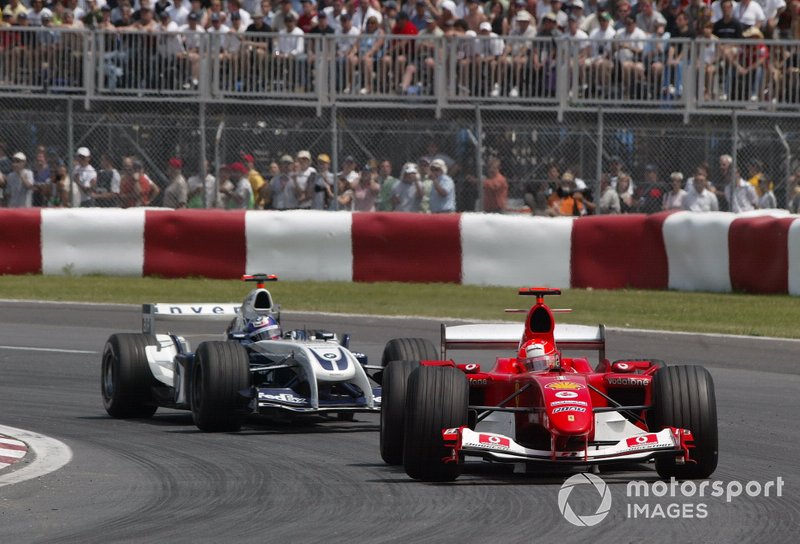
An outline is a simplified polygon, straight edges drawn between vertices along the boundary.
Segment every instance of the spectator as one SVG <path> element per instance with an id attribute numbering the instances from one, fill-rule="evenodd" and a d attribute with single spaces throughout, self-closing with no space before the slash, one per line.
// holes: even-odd
<path id="1" fill-rule="evenodd" d="M 358 64 L 359 29 L 353 25 L 351 15 L 345 12 L 340 15 L 341 31 L 338 33 L 336 41 L 336 73 L 337 89 L 346 94 L 351 93 L 351 83 L 353 76 L 354 69 Z"/>
<path id="2" fill-rule="evenodd" d="M 536 90 L 540 96 L 554 96 L 556 83 L 556 67 L 558 62 L 557 43 L 563 35 L 557 26 L 558 17 L 552 13 L 548 13 L 543 16 L 541 26 L 537 34 L 538 38 L 551 38 L 546 41 L 537 41 L 534 46 L 532 56 L 533 61 L 532 65 L 537 85 Z M 566 27 L 566 14 L 560 12 L 564 17 L 564 24 Z"/>
<path id="3" fill-rule="evenodd" d="M 38 151 L 36 155 L 33 171 L 34 185 L 33 190 L 32 205 L 35 207 L 47 207 L 51 186 L 51 174 L 45 151 Z"/>
<path id="4" fill-rule="evenodd" d="M 24 153 L 20 152 L 16 152 L 12 157 L 12 171 L 5 176 L 4 185 L 6 204 L 8 208 L 18 208 L 31 207 L 33 197 L 34 179 L 32 171 L 27 168 L 27 159 Z"/>
<path id="5" fill-rule="evenodd" d="M 463 16 L 463 18 L 467 24 L 468 29 L 476 32 L 479 30 L 481 23 L 486 22 L 490 24 L 490 32 L 497 34 L 492 26 L 491 22 L 487 18 L 478 0 L 466 0 L 466 12 Z"/>
<path id="6" fill-rule="evenodd" d="M 391 196 L 392 208 L 395 211 L 410 212 L 420 212 L 424 189 L 421 183 L 417 166 L 413 163 L 407 163 L 403 166 L 400 184 L 398 182 L 392 190 Z"/>
<path id="7" fill-rule="evenodd" d="M 720 211 L 717 196 L 707 188 L 707 179 L 705 173 L 697 172 L 693 179 L 693 184 L 694 190 L 686 195 L 683 200 L 683 206 L 684 210 L 695 212 L 699 212 Z"/>
<path id="8" fill-rule="evenodd" d="M 376 205 L 381 188 L 379 183 L 375 179 L 375 173 L 371 165 L 367 164 L 362 168 L 359 179 L 353 187 L 353 210 L 363 212 L 372 212 L 376 211 Z"/>
<path id="9" fill-rule="evenodd" d="M 251 185 L 251 190 L 254 200 L 254 208 L 263 210 L 264 204 L 262 193 L 262 189 L 265 183 L 264 179 L 261 174 L 256 168 L 255 163 L 255 159 L 252 154 L 242 154 L 242 159 L 248 171 L 247 178 Z"/>
<path id="10" fill-rule="evenodd" d="M 734 15 L 742 24 L 746 28 L 753 28 L 760 29 L 766 20 L 766 17 L 760 4 L 752 0 L 740 0 L 740 2 L 734 6 Z"/>
<path id="11" fill-rule="evenodd" d="M 492 26 L 492 32 L 498 35 L 503 36 L 508 35 L 513 29 L 510 30 L 509 20 L 504 17 L 504 8 L 503 3 L 499 0 L 492 0 L 489 9 L 489 19 Z M 535 25 L 533 25 L 534 31 L 535 34 Z"/>
<path id="12" fill-rule="evenodd" d="M 291 90 L 304 93 L 306 81 L 306 57 L 303 31 L 296 26 L 296 17 L 290 13 L 284 15 L 285 28 L 279 31 L 279 35 L 274 52 L 276 60 L 278 78 L 283 85 L 288 85 Z"/>
<path id="13" fill-rule="evenodd" d="M 398 15 L 397 21 L 392 30 L 392 36 L 396 36 L 400 39 L 391 39 L 387 40 L 386 53 L 383 55 L 382 60 L 384 67 L 384 73 L 389 74 L 393 74 L 391 86 L 397 88 L 402 92 L 408 90 L 408 84 L 404 89 L 402 86 L 405 80 L 406 68 L 414 63 L 414 42 L 406 37 L 411 36 L 416 36 L 418 32 L 417 28 L 410 22 L 407 15 L 401 11 Z"/>
<path id="14" fill-rule="evenodd" d="M 335 34 L 335 29 L 330 25 L 327 13 L 323 10 L 318 12 L 316 24 L 309 33 L 314 36 L 309 41 L 307 49 L 308 49 L 308 62 L 310 66 L 314 66 L 316 63 L 316 55 L 322 51 L 323 38 L 326 36 Z"/>
<path id="15" fill-rule="evenodd" d="M 302 150 L 297 153 L 297 161 L 298 167 L 293 179 L 298 208 L 303 209 L 310 209 L 312 205 L 312 200 L 317 174 L 317 170 L 311 166 L 311 153 L 307 150 Z"/>
<path id="16" fill-rule="evenodd" d="M 670 43 L 671 35 L 665 31 L 665 24 L 659 22 L 650 38 L 645 44 L 643 56 L 645 71 L 648 75 L 647 81 L 652 85 L 652 91 L 655 96 L 659 94 L 671 99 L 676 93 L 676 86 L 669 87 L 672 83 L 672 66 L 668 66 L 668 58 L 673 48 Z M 682 48 L 684 44 L 673 44 Z"/>
<path id="17" fill-rule="evenodd" d="M 420 204 L 420 211 L 424 213 L 430 213 L 430 197 L 433 186 L 433 182 L 431 178 L 430 165 L 432 159 L 427 156 L 423 156 L 418 159 L 417 167 L 421 185 L 423 186 L 422 196 L 422 200 Z"/>
<path id="18" fill-rule="evenodd" d="M 338 175 L 344 175 L 348 182 L 351 186 L 355 184 L 359 179 L 359 175 L 356 169 L 356 164 L 355 159 L 351 156 L 346 156 L 342 164 L 342 170 Z"/>
<path id="19" fill-rule="evenodd" d="M 337 182 L 338 186 L 337 203 L 338 204 L 337 208 L 341 211 L 353 211 L 354 199 L 354 190 L 344 175 L 340 171 Z"/>
<path id="20" fill-rule="evenodd" d="M 123 207 L 148 206 L 160 194 L 160 189 L 144 171 L 143 165 L 137 160 L 132 157 L 125 157 L 123 160 L 123 171 L 121 176 L 120 193 L 120 199 Z"/>
<path id="21" fill-rule="evenodd" d="M 26 17 L 28 13 L 28 8 L 19 0 L 10 0 L 3 9 L 3 14 L 7 21 L 10 19 L 10 23 L 14 25 L 18 24 L 20 15 L 24 13 Z"/>
<path id="22" fill-rule="evenodd" d="M 664 185 L 659 178 L 657 166 L 653 164 L 649 164 L 645 166 L 644 181 L 637 189 L 637 211 L 643 213 L 653 213 L 660 210 L 662 206 L 662 200 Z"/>
<path id="23" fill-rule="evenodd" d="M 445 161 L 437 158 L 432 161 L 430 165 L 432 188 L 430 195 L 430 213 L 450 213 L 455 212 L 455 185 L 453 179 L 447 175 L 448 170 Z"/>
<path id="24" fill-rule="evenodd" d="M 297 22 L 297 26 L 307 34 L 311 32 L 318 20 L 313 0 L 301 0 L 301 12 L 299 15 Z"/>
<path id="25" fill-rule="evenodd" d="M 252 209 L 253 205 L 253 194 L 250 182 L 247 177 L 248 173 L 247 167 L 240 162 L 234 162 L 227 167 L 232 186 L 224 185 L 221 190 L 222 194 L 227 197 L 229 209 Z"/>
<path id="26" fill-rule="evenodd" d="M 800 213 L 800 168 L 795 168 L 794 173 L 790 176 L 788 181 L 787 202 L 787 208 L 790 213 L 796 214 Z"/>
<path id="27" fill-rule="evenodd" d="M 567 216 L 581 216 L 586 215 L 587 211 L 584 201 L 584 196 L 582 191 L 577 188 L 574 175 L 570 172 L 565 172 L 562 177 L 557 191 L 550 196 L 549 203 L 550 207 L 554 215 Z"/>
<path id="28" fill-rule="evenodd" d="M 684 209 L 684 201 L 687 196 L 687 192 L 682 188 L 684 176 L 681 172 L 674 172 L 670 174 L 671 190 L 663 195 L 662 210 L 666 211 L 675 210 L 680 210 Z"/>
<path id="29" fill-rule="evenodd" d="M 386 75 L 383 71 L 383 65 L 380 61 L 383 54 L 385 40 L 384 39 L 384 32 L 376 18 L 373 17 L 367 20 L 366 31 L 362 35 L 358 45 L 359 49 L 359 61 L 360 65 L 362 86 L 359 92 L 363 95 L 373 93 L 373 76 L 376 65 L 381 69 L 377 79 L 382 89 L 386 80 Z M 354 89 L 355 83 L 351 83 Z"/>
<path id="30" fill-rule="evenodd" d="M 384 34 L 391 33 L 391 30 L 396 22 L 398 11 L 398 6 L 396 0 L 388 0 L 383 3 L 384 11 L 382 20 L 379 25 Z"/>
<path id="31" fill-rule="evenodd" d="M 168 160 L 167 173 L 169 181 L 169 185 L 165 188 L 163 198 L 162 205 L 167 208 L 179 209 L 187 207 L 188 201 L 188 185 L 182 173 L 183 163 L 182 158 L 174 157 Z"/>
<path id="32" fill-rule="evenodd" d="M 630 175 L 626 173 L 621 172 L 617 180 L 616 189 L 620 202 L 620 213 L 631 213 L 635 211 L 637 203 L 634 197 L 632 184 Z"/>
<path id="33" fill-rule="evenodd" d="M 200 16 L 197 12 L 193 11 L 187 15 L 187 23 L 179 28 L 184 44 L 183 52 L 178 53 L 178 58 L 188 61 L 189 69 L 189 79 L 184 86 L 185 89 L 197 89 L 199 85 L 202 36 L 207 31 L 199 24 Z"/>
<path id="34" fill-rule="evenodd" d="M 179 26 L 186 25 L 190 9 L 183 3 L 187 0 L 172 0 L 172 4 L 165 9 L 170 14 L 170 19 Z"/>
<path id="35" fill-rule="evenodd" d="M 344 8 L 344 0 L 332 0 L 332 4 L 323 9 L 328 19 L 328 23 L 334 30 L 336 34 L 340 34 L 342 30 L 341 21 L 341 15 L 347 11 Z"/>
<path id="36" fill-rule="evenodd" d="M 317 159 L 318 171 L 314 181 L 312 201 L 312 209 L 321 210 L 327 209 L 334 196 L 333 187 L 333 175 L 330 170 L 331 162 L 329 155 L 323 153 L 318 155 Z"/>
<path id="37" fill-rule="evenodd" d="M 614 188 L 611 187 L 611 180 L 608 174 L 604 173 L 601 177 L 600 184 L 600 198 L 597 207 L 597 214 L 621 214 L 620 198 L 619 195 Z"/>
<path id="38" fill-rule="evenodd" d="M 402 18 L 410 21 L 411 24 L 419 31 L 423 30 L 427 24 L 427 17 L 429 16 L 435 20 L 433 14 L 428 12 L 427 5 L 425 0 L 417 0 L 413 3 L 414 7 L 414 11 L 413 14 L 405 11 L 398 13 L 398 19 L 395 24 Z M 390 32 L 392 32 L 394 27 L 390 27 Z"/>
<path id="39" fill-rule="evenodd" d="M 776 198 L 773 191 L 773 183 L 765 176 L 760 179 L 759 186 L 761 195 L 758 204 L 758 209 L 773 209 L 778 207 Z"/>
<path id="40" fill-rule="evenodd" d="M 764 172 L 765 168 L 764 164 L 760 159 L 754 158 L 748 164 L 747 168 L 748 182 L 756 191 L 759 197 L 761 194 L 759 189 L 761 180 L 767 177 Z"/>
<path id="41" fill-rule="evenodd" d="M 591 69 L 591 74 L 590 81 L 594 83 L 594 88 L 590 87 L 589 91 L 601 95 L 607 95 L 611 84 L 611 77 L 614 66 L 612 57 L 613 51 L 613 42 L 616 32 L 613 27 L 611 15 L 607 12 L 602 12 L 599 17 L 598 28 L 591 32 L 589 37 L 592 44 Z M 612 173 L 612 184 L 617 183 Z"/>
<path id="42" fill-rule="evenodd" d="M 736 72 L 736 85 L 732 92 L 734 99 L 745 99 L 749 96 L 750 101 L 759 101 L 761 97 L 766 95 L 766 77 L 770 72 L 770 59 L 769 50 L 763 41 L 763 34 L 755 27 L 750 27 L 742 33 L 743 38 L 748 39 L 747 43 L 740 47 L 738 57 L 732 62 Z"/>
<path id="43" fill-rule="evenodd" d="M 97 173 L 94 167 L 90 164 L 91 156 L 89 149 L 86 147 L 81 147 L 77 149 L 76 158 L 77 163 L 74 167 L 72 175 L 73 181 L 77 183 L 81 192 L 81 206 L 85 206 L 90 205 L 91 197 L 96 188 L 97 178 Z"/>
<path id="44" fill-rule="evenodd" d="M 644 77 L 645 68 L 641 58 L 647 36 L 644 31 L 637 27 L 633 16 L 627 15 L 624 20 L 624 27 L 618 31 L 614 38 L 617 65 L 621 71 L 621 88 L 623 98 L 627 99 L 635 95 Z"/>
<path id="45" fill-rule="evenodd" d="M 216 180 L 211 171 L 210 161 L 206 160 L 204 166 L 204 174 L 198 173 L 192 176 L 187 180 L 188 190 L 188 200 L 187 207 L 192 208 L 212 208 L 216 206 L 219 200 L 215 185 Z"/>
<path id="46" fill-rule="evenodd" d="M 50 206 L 53 207 L 75 208 L 80 206 L 80 190 L 77 184 L 71 181 L 68 173 L 66 164 L 60 159 L 56 159 L 51 170 L 51 195 Z"/>
<path id="47" fill-rule="evenodd" d="M 478 36 L 475 43 L 475 54 L 473 71 L 477 82 L 482 90 L 481 95 L 489 94 L 494 97 L 501 96 L 501 86 L 498 76 L 498 70 L 499 60 L 505 51 L 505 42 L 492 32 L 492 26 L 487 20 L 480 24 Z M 513 96 L 519 96 L 517 91 Z"/>
<path id="48" fill-rule="evenodd" d="M 392 207 L 391 200 L 392 191 L 395 185 L 401 181 L 392 176 L 392 166 L 390 160 L 384 160 L 380 163 L 378 176 L 377 180 L 380 186 L 380 189 L 377 206 L 378 211 L 391 211 Z"/>
<path id="49" fill-rule="evenodd" d="M 292 182 L 292 170 L 294 162 L 290 155 L 283 155 L 279 162 L 280 173 L 271 179 L 270 184 L 269 198 L 267 203 L 272 209 L 281 210 L 292 209 L 297 208 L 297 198 L 294 185 Z"/>
<path id="50" fill-rule="evenodd" d="M 31 0 L 31 9 L 27 12 L 29 26 L 34 27 L 42 26 L 42 18 L 49 15 L 52 19 L 52 11 L 44 6 L 44 0 Z"/>
<path id="51" fill-rule="evenodd" d="M 97 175 L 97 182 L 93 192 L 91 194 L 92 201 L 95 206 L 106 207 L 119 207 L 120 203 L 120 195 L 121 175 L 114 165 L 110 155 L 103 153 L 100 159 L 100 169 Z"/>
<path id="52" fill-rule="evenodd" d="M 373 7 L 368 1 L 365 0 L 358 3 L 358 7 L 353 10 L 352 17 L 352 23 L 354 27 L 358 29 L 361 34 L 365 33 L 367 30 L 367 24 L 370 18 L 375 17 L 377 26 L 379 28 L 383 18 L 382 13 Z"/>
<path id="53" fill-rule="evenodd" d="M 548 204 L 548 195 L 549 187 L 547 183 L 535 180 L 526 183 L 525 190 L 523 197 L 525 202 L 531 210 L 532 215 L 539 216 L 554 216 L 555 214 Z"/>
<path id="54" fill-rule="evenodd" d="M 483 187 L 483 211 L 490 213 L 503 213 L 507 207 L 508 191 L 508 183 L 506 177 L 500 172 L 501 162 L 498 157 L 493 156 L 487 160 L 486 175 L 482 183 Z"/>
<path id="55" fill-rule="evenodd" d="M 438 62 L 437 55 L 439 40 L 444 35 L 444 31 L 438 26 L 435 18 L 427 16 L 425 28 L 420 31 L 414 45 L 416 62 L 408 65 L 404 74 L 401 84 L 401 92 L 411 94 L 420 94 L 422 89 L 429 89 L 426 94 L 430 94 L 433 83 L 434 71 Z M 414 85 L 416 75 L 418 83 Z"/>
<path id="56" fill-rule="evenodd" d="M 586 33 L 580 29 L 578 16 L 570 14 L 568 18 L 568 29 L 567 36 L 570 41 L 570 56 L 569 61 L 571 74 L 578 73 L 578 79 L 577 83 L 581 88 L 583 92 L 588 89 L 589 73 L 589 66 L 591 63 L 591 44 Z"/>
<path id="57" fill-rule="evenodd" d="M 227 0 L 227 6 L 228 8 L 227 12 L 232 21 L 237 16 L 241 22 L 241 28 L 245 29 L 252 24 L 252 18 L 249 12 L 242 8 L 239 0 Z"/>
<path id="58" fill-rule="evenodd" d="M 524 83 L 529 74 L 527 73 L 533 40 L 536 36 L 536 30 L 532 15 L 527 11 L 521 10 L 517 14 L 509 34 L 509 39 L 506 43 L 505 50 L 499 60 L 500 66 L 500 80 L 511 82 L 509 93 L 510 98 L 519 96 L 520 88 L 524 88 Z"/>
<path id="59" fill-rule="evenodd" d="M 724 194 L 729 206 L 729 211 L 736 213 L 751 211 L 757 208 L 758 202 L 758 198 L 754 187 L 737 174 L 723 189 Z"/>
<path id="60" fill-rule="evenodd" d="M 648 34 L 654 34 L 658 25 L 661 24 L 666 27 L 667 22 L 663 15 L 654 7 L 653 0 L 640 0 L 637 4 L 638 11 L 636 17 L 636 26 Z"/>

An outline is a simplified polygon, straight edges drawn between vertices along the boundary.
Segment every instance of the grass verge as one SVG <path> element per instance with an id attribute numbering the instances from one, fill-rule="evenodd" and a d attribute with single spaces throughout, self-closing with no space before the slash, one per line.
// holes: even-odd
<path id="1" fill-rule="evenodd" d="M 565 289 L 562 296 L 548 299 L 555 308 L 573 308 L 573 313 L 559 315 L 559 320 L 568 323 L 591 324 L 604 323 L 608 326 L 795 338 L 800 338 L 800 300 L 796 297 L 737 294 L 693 293 L 666 291 Z M 467 286 L 448 284 L 359 283 L 336 282 L 276 282 L 268 285 L 276 301 L 288 310 L 304 310 L 385 315 L 414 315 L 471 319 L 483 321 L 520 320 L 522 316 L 504 313 L 503 308 L 527 308 L 532 299 L 518 296 L 513 288 Z M 241 300 L 251 286 L 236 280 L 132 278 L 97 276 L 0 276 L 0 298 L 9 299 L 128 303 L 159 302 L 221 302 Z"/>

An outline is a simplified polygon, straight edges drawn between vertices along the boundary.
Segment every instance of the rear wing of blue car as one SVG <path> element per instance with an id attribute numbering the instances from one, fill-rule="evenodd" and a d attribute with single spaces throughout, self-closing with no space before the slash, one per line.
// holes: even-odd
<path id="1" fill-rule="evenodd" d="M 142 333 L 154 335 L 156 331 L 156 321 L 173 321 L 192 320 L 215 321 L 224 321 L 229 322 L 241 312 L 241 303 L 155 303 L 142 305 Z"/>

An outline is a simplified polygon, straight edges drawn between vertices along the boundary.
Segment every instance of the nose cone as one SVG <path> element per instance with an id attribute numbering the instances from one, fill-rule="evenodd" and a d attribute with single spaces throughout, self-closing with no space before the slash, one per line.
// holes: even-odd
<path id="1" fill-rule="evenodd" d="M 594 419 L 589 391 L 583 377 L 569 377 L 556 375 L 551 377 L 545 376 L 541 377 L 540 384 L 542 388 L 545 411 L 547 418 L 547 426 L 551 433 L 564 436 L 575 436 L 588 434 L 592 431 Z"/>

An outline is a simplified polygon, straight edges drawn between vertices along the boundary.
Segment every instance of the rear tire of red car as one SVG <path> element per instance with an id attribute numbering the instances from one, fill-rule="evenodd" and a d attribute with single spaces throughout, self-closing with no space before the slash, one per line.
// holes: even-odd
<path id="1" fill-rule="evenodd" d="M 101 373 L 101 390 L 104 406 L 108 414 L 116 418 L 149 418 L 156 412 L 157 406 L 152 396 L 151 387 L 156 384 L 148 364 L 145 349 L 148 345 L 158 345 L 156 338 L 152 335 L 125 333 L 110 336 L 103 350 Z"/>
<path id="2" fill-rule="evenodd" d="M 676 464 L 674 456 L 658 457 L 656 461 L 656 469 L 661 478 L 692 479 L 706 478 L 714 472 L 718 461 L 718 432 L 715 393 L 713 380 L 710 374 L 704 367 L 688 365 L 661 368 L 654 374 L 652 420 L 655 427 L 652 431 L 659 431 L 666 427 L 686 428 L 692 432 L 694 448 L 690 448 L 690 455 L 696 463 Z"/>
<path id="3" fill-rule="evenodd" d="M 206 432 L 234 432 L 240 429 L 246 413 L 247 399 L 240 392 L 250 387 L 249 358 L 246 349 L 237 342 L 213 341 L 201 343 L 196 351 L 191 380 L 191 408 L 194 422 L 199 429 Z"/>
<path id="4" fill-rule="evenodd" d="M 382 366 L 386 367 L 391 361 L 414 361 L 435 360 L 439 360 L 439 353 L 435 345 L 430 340 L 421 338 L 400 338 L 390 340 L 386 345 L 382 357 Z"/>
<path id="5" fill-rule="evenodd" d="M 380 450 L 383 460 L 390 465 L 401 465 L 403 461 L 403 451 L 405 416 L 405 408 L 408 378 L 413 371 L 419 367 L 419 361 L 392 361 L 383 372 L 381 397 L 380 438 Z"/>
<path id="6" fill-rule="evenodd" d="M 453 367 L 437 367 L 421 366 L 410 374 L 406 401 L 405 432 L 403 454 L 403 462 L 406 473 L 412 478 L 425 481 L 453 481 L 462 473 L 459 463 L 444 463 L 442 459 L 453 453 L 443 445 L 442 429 L 466 426 L 468 421 L 468 400 L 469 396 L 467 378 L 461 371 Z"/>

